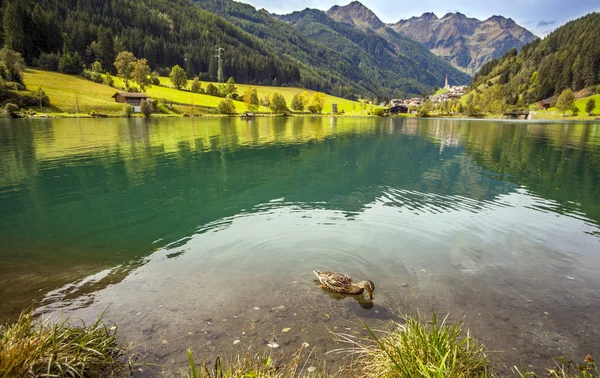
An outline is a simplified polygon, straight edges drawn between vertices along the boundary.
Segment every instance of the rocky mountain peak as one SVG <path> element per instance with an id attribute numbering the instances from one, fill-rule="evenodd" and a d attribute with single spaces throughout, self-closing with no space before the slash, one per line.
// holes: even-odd
<path id="1" fill-rule="evenodd" d="M 334 6 L 326 12 L 327 15 L 336 21 L 353 25 L 363 30 L 367 29 L 371 29 L 375 30 L 386 26 L 371 10 L 358 1 L 354 1 L 345 6 Z"/>

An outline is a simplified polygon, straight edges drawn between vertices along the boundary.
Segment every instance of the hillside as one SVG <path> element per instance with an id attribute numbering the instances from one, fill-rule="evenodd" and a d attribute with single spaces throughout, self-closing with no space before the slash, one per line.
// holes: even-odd
<path id="1" fill-rule="evenodd" d="M 330 47 L 340 53 L 348 59 L 356 66 L 373 75 L 377 75 L 394 87 L 401 88 L 405 94 L 417 94 L 429 91 L 433 87 L 442 85 L 447 74 L 452 83 L 468 83 L 471 79 L 466 75 L 453 68 L 431 53 L 419 43 L 398 35 L 390 29 L 382 29 L 377 32 L 369 30 L 365 31 L 347 23 L 336 21 L 323 12 L 315 9 L 306 9 L 302 11 L 277 17 L 293 26 L 305 35 L 314 40 Z M 383 25 L 371 12 L 372 17 L 367 18 L 370 24 Z"/>
<path id="2" fill-rule="evenodd" d="M 309 72 L 328 72 L 334 76 L 333 94 L 344 95 L 349 89 L 360 86 L 374 95 L 389 97 L 400 95 L 422 94 L 420 92 L 442 85 L 446 74 L 458 82 L 465 83 L 470 79 L 438 58 L 418 43 L 399 35 L 390 29 L 386 31 L 389 37 L 364 32 L 356 33 L 354 29 L 332 20 L 319 11 L 307 10 L 287 16 L 272 15 L 263 10 L 259 11 L 249 5 L 228 0 L 207 0 L 196 2 L 203 8 L 219 15 L 253 35 L 260 36 L 266 45 L 278 50 L 282 56 L 286 56 L 300 66 L 303 78 L 305 70 Z M 318 81 L 318 77 L 314 76 L 313 84 L 322 89 L 325 84 Z M 338 72 L 346 81 L 334 79 Z M 323 36 L 317 35 L 316 30 L 323 30 Z M 345 45 L 339 47 L 338 42 Z"/>
<path id="3" fill-rule="evenodd" d="M 592 13 L 579 19 L 570 22 L 554 31 L 543 40 L 538 40 L 523 47 L 520 53 L 513 51 L 508 53 L 501 59 L 492 61 L 485 65 L 482 69 L 474 78 L 472 85 L 472 89 L 478 88 L 483 94 L 495 87 L 509 105 L 528 104 L 557 95 L 567 88 L 578 91 L 588 87 L 593 92 L 599 90 L 594 87 L 600 84 L 600 13 Z"/>
<path id="4" fill-rule="evenodd" d="M 2 40 L 15 50 L 22 53 L 27 63 L 32 65 L 42 52 L 57 52 L 65 49 L 79 54 L 87 66 L 98 59 L 105 70 L 115 71 L 113 64 L 116 54 L 124 49 L 132 52 L 139 58 L 146 58 L 152 69 L 168 67 L 178 64 L 185 68 L 190 75 L 200 74 L 206 80 L 217 80 L 217 62 L 214 49 L 218 46 L 225 48 L 224 59 L 224 69 L 226 77 L 233 76 L 239 81 L 269 84 L 277 77 L 280 83 L 293 85 L 302 82 L 298 66 L 284 59 L 275 51 L 267 47 L 259 38 L 252 36 L 223 19 L 194 5 L 191 0 L 149 0 L 142 2 L 131 0 L 122 0 L 118 2 L 83 0 L 77 1 L 49 0 L 42 2 L 31 0 L 22 0 L 17 2 L 3 2 L 1 21 L 10 20 L 8 24 L 3 24 Z"/>
<path id="5" fill-rule="evenodd" d="M 469 18 L 459 12 L 446 14 L 442 19 L 431 13 L 426 13 L 419 17 L 414 17 L 407 20 L 402 20 L 390 26 L 396 31 L 423 44 L 434 53 L 464 72 L 473 75 L 486 63 L 492 59 L 502 57 L 505 53 L 514 48 L 519 49 L 525 44 L 534 41 L 536 37 L 530 32 L 517 24 L 511 18 L 507 19 L 501 16 L 494 16 L 482 21 L 474 18 Z"/>
<path id="6" fill-rule="evenodd" d="M 82 77 L 47 71 L 29 69 L 23 73 L 25 85 L 32 90 L 42 87 L 50 99 L 52 109 L 46 109 L 56 113 L 86 113 L 95 112 L 111 114 L 118 114 L 122 112 L 123 105 L 115 102 L 112 96 L 118 89 L 102 84 L 95 83 Z M 203 94 L 199 94 L 171 88 L 170 78 L 160 76 L 161 85 L 152 86 L 145 92 L 154 99 L 183 105 L 180 110 L 184 112 L 188 111 L 192 104 L 197 107 L 215 109 L 222 98 Z M 275 92 L 282 93 L 289 107 L 295 94 L 303 92 L 301 88 L 262 86 L 254 86 L 237 84 L 238 93 L 242 93 L 250 87 L 257 89 L 259 98 L 271 95 Z M 323 112 L 326 113 L 331 112 L 332 104 L 337 104 L 339 111 L 343 111 L 348 114 L 360 114 L 362 110 L 366 111 L 370 110 L 370 106 L 361 105 L 360 103 L 332 96 L 327 96 Z M 246 111 L 246 105 L 240 101 L 234 101 L 237 113 Z M 115 85 L 120 86 L 124 85 L 120 79 L 115 78 Z M 205 88 L 211 82 L 202 82 L 202 87 Z M 268 108 L 261 107 L 261 111 L 268 111 Z M 306 92 L 312 95 L 313 91 Z"/>

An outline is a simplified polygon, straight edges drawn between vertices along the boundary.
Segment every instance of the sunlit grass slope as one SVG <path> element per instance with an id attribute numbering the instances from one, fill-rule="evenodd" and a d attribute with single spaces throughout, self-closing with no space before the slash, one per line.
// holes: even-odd
<path id="1" fill-rule="evenodd" d="M 257 91 L 259 99 L 269 96 L 276 92 L 278 92 L 284 96 L 289 107 L 294 96 L 298 93 L 302 93 L 305 91 L 312 95 L 315 91 L 302 88 L 292 87 L 281 87 L 265 86 L 242 84 L 236 84 L 240 96 L 249 88 L 255 88 Z M 357 114 L 361 113 L 361 106 L 360 102 L 333 96 L 327 94 L 327 96 L 323 112 L 328 113 L 332 111 L 332 104 L 338 104 L 338 111 L 343 111 L 349 114 L 355 113 Z M 168 77 L 160 77 L 160 84 L 171 88 L 172 84 Z M 204 90 L 210 82 L 201 81 L 201 85 Z M 188 82 L 188 89 L 191 85 L 191 79 Z M 213 82 L 212 85 L 220 85 L 220 83 Z M 369 110 L 368 106 L 366 110 Z"/>
<path id="2" fill-rule="evenodd" d="M 29 69 L 24 74 L 24 81 L 29 90 L 36 90 L 39 86 L 46 92 L 50 99 L 52 112 L 61 113 L 86 113 L 95 112 L 111 114 L 118 114 L 122 112 L 123 105 L 115 102 L 112 97 L 119 87 L 125 87 L 122 79 L 114 76 L 114 84 L 116 89 L 103 84 L 95 83 L 82 77 L 47 71 Z M 145 92 L 154 99 L 181 104 L 192 105 L 200 107 L 216 108 L 222 98 L 205 94 L 199 94 L 172 88 L 172 83 L 168 77 L 160 77 L 161 85 L 155 85 L 147 88 Z M 347 114 L 364 114 L 377 107 L 333 96 L 327 95 L 323 113 L 331 113 L 333 104 L 338 104 L 338 111 L 343 111 Z M 237 84 L 238 92 L 241 96 L 249 87 L 256 88 L 260 99 L 278 92 L 284 96 L 289 107 L 295 94 L 306 91 L 311 95 L 315 92 L 301 88 L 262 86 L 254 86 L 242 84 Z M 237 113 L 247 111 L 245 104 L 241 101 L 234 101 Z M 201 86 L 205 89 L 209 83 L 203 81 Z M 261 107 L 260 111 L 268 111 L 266 107 Z M 191 86 L 191 81 L 187 84 Z"/>
<path id="3" fill-rule="evenodd" d="M 39 87 L 43 88 L 47 95 L 49 96 L 53 112 L 64 113 L 89 113 L 93 111 L 105 113 L 120 113 L 122 110 L 122 104 L 116 103 L 112 96 L 117 90 L 106 85 L 95 83 L 78 76 L 67 75 L 54 72 L 35 70 L 26 70 L 23 74 L 25 84 L 29 90 L 35 90 Z M 79 111 L 76 104 L 79 103 Z"/>

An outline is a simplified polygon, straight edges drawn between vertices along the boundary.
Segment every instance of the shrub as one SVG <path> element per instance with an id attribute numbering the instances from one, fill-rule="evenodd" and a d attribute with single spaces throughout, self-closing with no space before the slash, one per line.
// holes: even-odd
<path id="1" fill-rule="evenodd" d="M 378 108 L 374 110 L 373 113 L 375 116 L 379 116 L 382 117 L 386 115 L 385 110 L 382 108 Z"/>
<path id="2" fill-rule="evenodd" d="M 148 99 L 142 99 L 140 106 L 141 113 L 145 115 L 146 117 L 150 117 L 151 115 L 154 111 L 152 100 Z"/>
<path id="3" fill-rule="evenodd" d="M 232 114 L 236 111 L 234 102 L 230 99 L 226 98 L 226 99 L 221 100 L 218 105 L 217 110 L 222 114 Z"/>
<path id="4" fill-rule="evenodd" d="M 3 111 L 3 113 L 6 115 L 10 116 L 14 116 L 17 111 L 19 110 L 19 106 L 13 103 L 8 103 L 4 106 Z"/>
<path id="5" fill-rule="evenodd" d="M 191 91 L 195 93 L 201 93 L 202 90 L 201 83 L 198 77 L 195 77 L 192 82 L 191 87 Z"/>
<path id="6" fill-rule="evenodd" d="M 106 118 L 109 116 L 105 113 L 98 112 L 94 110 L 93 110 L 89 113 L 90 115 L 91 116 L 97 118 Z"/>
<path id="7" fill-rule="evenodd" d="M 150 77 L 150 83 L 153 85 L 160 85 L 160 81 L 159 76 L 153 73 Z"/>
<path id="8" fill-rule="evenodd" d="M 103 82 L 107 85 L 113 87 L 114 85 L 114 78 L 109 74 L 108 74 L 104 77 Z"/>
<path id="9" fill-rule="evenodd" d="M 122 108 L 122 115 L 125 117 L 129 118 L 134 112 L 134 107 L 129 104 L 124 104 Z"/>

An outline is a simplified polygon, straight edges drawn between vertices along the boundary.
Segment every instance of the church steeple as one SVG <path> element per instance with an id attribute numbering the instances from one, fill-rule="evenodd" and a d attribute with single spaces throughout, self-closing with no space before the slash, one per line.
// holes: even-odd
<path id="1" fill-rule="evenodd" d="M 448 79 L 448 75 L 446 75 L 445 84 L 444 90 L 445 89 L 449 89 Z"/>

